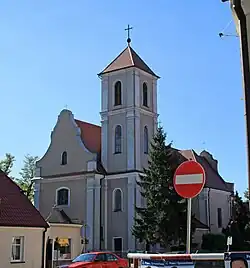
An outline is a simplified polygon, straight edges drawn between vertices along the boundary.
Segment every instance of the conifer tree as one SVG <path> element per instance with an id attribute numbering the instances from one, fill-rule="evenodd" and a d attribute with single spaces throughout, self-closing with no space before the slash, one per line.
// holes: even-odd
<path id="1" fill-rule="evenodd" d="M 162 127 L 159 127 L 155 136 L 152 141 L 149 156 L 148 168 L 144 169 L 144 174 L 137 183 L 140 187 L 142 196 L 146 202 L 146 208 L 135 207 L 136 215 L 134 219 L 133 235 L 138 239 L 152 245 L 158 243 L 167 248 L 172 241 L 178 242 L 182 241 L 185 242 L 186 236 L 186 203 L 176 192 L 173 186 L 173 178 L 175 170 L 180 163 L 179 153 L 171 147 L 171 143 L 166 146 L 166 135 Z"/>

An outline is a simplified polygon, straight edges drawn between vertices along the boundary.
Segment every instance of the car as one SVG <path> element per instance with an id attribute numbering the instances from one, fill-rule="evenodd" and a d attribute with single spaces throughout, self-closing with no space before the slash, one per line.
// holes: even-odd
<path id="1" fill-rule="evenodd" d="M 74 259 L 73 259 L 71 263 L 67 265 L 62 265 L 58 267 L 60 268 L 128 268 L 128 260 L 121 258 L 115 254 L 111 252 L 91 252 L 89 253 L 85 253 L 80 255 Z"/>

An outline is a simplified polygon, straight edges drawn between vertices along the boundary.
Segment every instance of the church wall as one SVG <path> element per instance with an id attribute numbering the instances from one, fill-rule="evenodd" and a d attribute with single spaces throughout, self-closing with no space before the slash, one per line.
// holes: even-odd
<path id="1" fill-rule="evenodd" d="M 56 178 L 51 181 L 42 181 L 40 185 L 39 206 L 39 210 L 43 217 L 47 218 L 52 211 L 53 207 L 56 203 L 56 190 L 62 187 L 67 187 L 70 191 L 70 206 L 57 206 L 63 209 L 69 217 L 73 220 L 78 220 L 83 221 L 86 217 L 86 205 L 87 200 L 86 191 L 86 176 L 82 175 L 81 176 L 68 178 L 68 180 L 61 180 L 59 177 L 57 182 Z"/>
<path id="2" fill-rule="evenodd" d="M 194 198 L 192 198 L 192 214 L 195 214 L 196 218 L 199 219 L 200 219 L 200 198 L 201 198 L 199 194 L 198 196 L 197 196 Z M 205 224 L 207 223 L 205 222 L 201 221 Z M 202 208 L 204 211 L 205 206 L 204 208 Z"/>
<path id="3" fill-rule="evenodd" d="M 219 232 L 219 234 L 222 230 L 223 226 L 224 229 L 228 224 L 232 214 L 231 213 L 231 208 L 232 210 L 231 203 L 231 193 L 229 192 L 219 190 L 215 189 L 211 189 L 208 193 L 209 202 L 210 220 L 210 224 L 211 232 L 215 233 Z M 218 226 L 218 208 L 220 208 L 222 212 L 221 214 L 222 216 L 222 228 Z"/>
<path id="4" fill-rule="evenodd" d="M 87 162 L 96 159 L 96 155 L 88 151 L 82 142 L 80 135 L 80 130 L 76 124 L 74 120 L 73 116 L 71 112 L 64 109 L 59 116 L 57 123 L 54 129 L 51 134 L 51 142 L 47 151 L 43 157 L 36 163 L 37 169 L 37 176 L 41 177 L 62 174 L 83 171 L 87 170 Z M 62 154 L 64 151 L 67 152 L 67 164 L 62 166 L 61 162 Z"/>
<path id="5" fill-rule="evenodd" d="M 140 149 L 141 165 L 141 169 L 149 167 L 148 166 L 148 154 L 145 154 L 144 151 L 144 127 L 147 126 L 148 130 L 149 144 L 149 146 L 154 134 L 154 121 L 151 116 L 150 116 L 142 114 L 140 116 L 140 137 L 141 135 L 140 144 Z M 149 148 L 150 150 L 150 145 Z"/>
<path id="6" fill-rule="evenodd" d="M 208 198 L 208 188 L 204 188 L 200 194 L 199 193 L 198 200 L 199 202 L 198 211 L 194 211 L 194 213 L 196 213 L 197 218 L 203 223 L 209 226 L 209 214 L 208 203 L 209 205 Z"/>
<path id="7" fill-rule="evenodd" d="M 127 218 L 128 214 L 128 206 L 127 208 L 128 200 L 128 192 L 127 185 L 128 179 L 126 178 L 122 178 L 121 174 L 121 178 L 111 179 L 107 179 L 107 195 L 108 199 L 107 206 L 108 210 L 107 217 L 107 233 L 108 237 L 107 244 L 107 250 L 113 250 L 113 237 L 122 237 L 123 239 L 123 249 L 126 250 L 127 248 L 127 240 L 128 232 L 127 234 L 128 226 L 128 222 Z M 113 192 L 115 188 L 119 188 L 121 189 L 123 194 L 122 211 L 118 212 L 114 212 L 113 209 Z"/>
<path id="8" fill-rule="evenodd" d="M 108 94 L 108 110 L 110 111 L 125 108 L 131 106 L 133 106 L 134 101 L 133 88 L 133 69 L 129 68 L 131 69 L 127 69 L 115 72 L 108 76 L 108 89 L 109 87 Z M 122 87 L 121 86 L 122 92 L 122 105 L 118 106 L 114 106 L 114 88 L 115 84 L 117 81 L 121 81 Z"/>
<path id="9" fill-rule="evenodd" d="M 204 188 L 200 194 L 194 200 L 192 204 L 192 211 L 200 221 L 205 224 L 209 226 L 212 233 L 221 233 L 222 229 L 226 227 L 232 215 L 232 208 L 231 193 L 226 191 L 219 190 L 210 188 Z M 221 209 L 222 225 L 218 227 L 218 208 Z"/>

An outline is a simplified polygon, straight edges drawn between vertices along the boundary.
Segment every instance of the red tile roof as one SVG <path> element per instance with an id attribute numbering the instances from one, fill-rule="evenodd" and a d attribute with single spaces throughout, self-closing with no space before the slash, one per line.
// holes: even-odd
<path id="1" fill-rule="evenodd" d="M 234 184 L 225 181 L 220 175 L 218 171 L 213 168 L 210 164 L 202 155 L 198 155 L 195 151 L 191 149 L 192 150 L 179 150 L 179 151 L 183 157 L 187 160 L 192 160 L 197 162 L 201 164 L 203 167 L 205 171 L 206 175 L 206 182 L 205 187 L 221 190 L 229 192 L 233 192 Z"/>
<path id="2" fill-rule="evenodd" d="M 100 153 L 101 149 L 101 127 L 96 125 L 78 120 L 75 120 L 76 123 L 81 130 L 81 137 L 84 144 L 88 150 L 94 153 Z"/>
<path id="3" fill-rule="evenodd" d="M 101 75 L 107 73 L 132 67 L 135 67 L 148 73 L 158 78 L 159 78 L 149 67 L 140 57 L 130 46 L 127 46 L 108 66 L 100 73 L 97 75 Z"/>
<path id="4" fill-rule="evenodd" d="M 37 227 L 48 228 L 49 226 L 38 211 L 21 191 L 21 190 L 13 180 L 8 177 L 5 173 L 0 170 L 0 186 L 1 184 L 0 191 L 0 226 L 21 227 Z"/>

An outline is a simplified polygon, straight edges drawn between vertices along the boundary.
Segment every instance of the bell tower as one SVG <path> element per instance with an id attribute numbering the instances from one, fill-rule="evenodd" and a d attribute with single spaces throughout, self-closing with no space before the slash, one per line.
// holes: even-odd
<path id="1" fill-rule="evenodd" d="M 128 25 L 128 29 L 124 29 L 128 32 L 127 44 L 126 48 L 98 75 L 101 80 L 101 106 L 102 134 L 102 163 L 107 172 L 113 173 L 119 173 L 131 171 L 140 171 L 147 166 L 149 146 L 157 125 L 157 81 L 159 78 L 146 64 L 133 49 L 131 45 L 130 30 L 133 28 Z"/>

